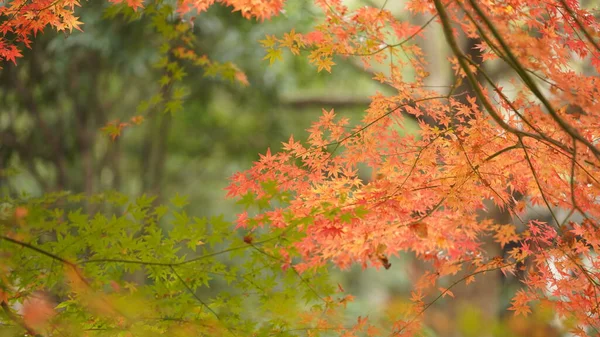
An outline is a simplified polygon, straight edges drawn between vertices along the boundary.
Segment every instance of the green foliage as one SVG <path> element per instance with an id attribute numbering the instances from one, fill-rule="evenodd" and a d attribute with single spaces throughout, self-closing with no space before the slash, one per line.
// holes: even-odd
<path id="1" fill-rule="evenodd" d="M 326 321 L 334 302 L 330 297 L 335 292 L 324 269 L 306 272 L 301 276 L 292 268 L 283 270 L 281 266 L 287 254 L 280 249 L 289 233 L 283 232 L 268 236 L 252 233 L 252 240 L 244 240 L 222 216 L 199 218 L 188 215 L 185 209 L 187 198 L 177 195 L 166 205 L 155 205 L 153 197 L 143 195 L 132 201 L 118 193 L 99 194 L 88 198 L 78 194 L 54 193 L 37 198 L 2 199 L 0 254 L 5 257 L 0 274 L 1 295 L 6 304 L 1 335 L 22 329 L 50 335 L 81 336 L 90 330 L 102 336 L 152 336 L 156 335 L 183 336 L 201 335 L 216 336 L 271 335 L 291 336 L 304 334 L 313 315 Z M 21 306 L 26 309 L 35 298 L 55 308 L 37 315 L 43 319 L 33 319 L 25 314 L 21 323 L 10 320 L 11 312 Z"/>

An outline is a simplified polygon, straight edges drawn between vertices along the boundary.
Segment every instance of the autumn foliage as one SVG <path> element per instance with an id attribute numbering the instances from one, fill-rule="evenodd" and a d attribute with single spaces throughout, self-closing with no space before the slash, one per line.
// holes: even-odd
<path id="1" fill-rule="evenodd" d="M 508 274 L 525 268 L 524 288 L 513 300 L 511 310 L 527 315 L 531 303 L 553 308 L 560 316 L 578 321 L 573 327 L 579 334 L 598 326 L 599 261 L 594 257 L 599 248 L 598 214 L 599 166 L 597 98 L 598 76 L 600 56 L 597 42 L 598 22 L 591 13 L 580 8 L 575 1 L 456 1 L 444 2 L 409 1 L 406 9 L 414 14 L 425 14 L 433 19 L 420 27 L 399 20 L 383 8 L 361 7 L 353 11 L 338 1 L 317 1 L 326 18 L 303 36 L 293 32 L 279 39 L 270 38 L 267 49 L 288 48 L 294 53 L 307 48 L 310 60 L 320 69 L 331 71 L 335 55 L 359 57 L 367 69 L 375 63 L 384 63 L 388 70 L 376 73 L 374 79 L 393 87 L 398 93 L 393 96 L 374 95 L 362 121 L 356 125 L 331 111 L 323 111 L 322 117 L 311 126 L 306 144 L 291 138 L 279 153 L 266 152 L 250 170 L 235 175 L 228 190 L 231 196 L 273 200 L 271 210 L 240 214 L 237 226 L 283 228 L 302 221 L 291 230 L 303 232 L 303 238 L 292 246 L 302 261 L 294 266 L 299 272 L 331 261 L 343 269 L 354 263 L 378 266 L 388 263 L 382 257 L 410 251 L 419 259 L 431 261 L 433 268 L 414 289 L 415 314 L 427 307 L 426 296 L 438 291 L 437 280 L 464 270 L 473 275 L 499 269 Z M 441 25 L 452 55 L 449 59 L 456 76 L 455 85 L 443 91 L 427 89 L 427 59 L 417 39 L 431 25 Z M 512 213 L 517 225 L 497 225 L 479 215 L 486 210 L 485 199 Z M 501 244 L 516 243 L 505 259 L 485 255 L 481 248 L 483 238 L 491 236 Z M 553 220 L 547 223 L 523 218 L 528 208 L 537 206 L 546 207 Z M 485 71 L 489 63 L 510 69 L 511 77 L 501 84 Z M 473 59 L 471 51 L 461 49 L 459 40 L 465 37 L 477 39 L 481 59 Z M 417 135 L 402 132 L 406 118 L 416 119 L 421 127 Z M 366 182 L 358 176 L 362 164 L 372 169 L 374 179 Z M 412 320 L 397 323 L 396 334 L 410 334 Z M 470 84 L 472 91 L 454 93 L 463 81 Z M 574 63 L 590 67 L 589 72 L 577 71 Z M 568 216 L 557 217 L 557 209 L 568 210 Z M 405 70 L 411 67 L 415 78 L 406 78 Z M 286 195 L 285 204 L 275 198 Z M 576 213 L 581 220 L 570 221 Z"/>
<path id="2" fill-rule="evenodd" d="M 391 335 L 408 336 L 419 332 L 419 316 L 441 295 L 451 294 L 453 284 L 477 282 L 477 275 L 493 271 L 521 275 L 523 287 L 512 300 L 511 311 L 526 316 L 534 305 L 552 309 L 574 334 L 588 335 L 600 328 L 600 261 L 596 258 L 600 247 L 600 181 L 598 74 L 600 70 L 600 23 L 592 11 L 581 8 L 576 0 L 535 1 L 417 0 L 407 2 L 405 11 L 428 20 L 420 26 L 397 18 L 384 7 L 349 7 L 339 0 L 315 0 L 323 15 L 311 31 L 266 37 L 261 42 L 271 63 L 282 57 L 284 50 L 307 57 L 318 71 L 335 71 L 335 63 L 350 57 L 359 60 L 374 80 L 393 88 L 395 95 L 375 94 L 361 121 L 352 121 L 327 109 L 309 129 L 306 142 L 290 137 L 278 152 L 267 150 L 249 170 L 233 175 L 227 193 L 249 209 L 237 217 L 237 228 L 253 231 L 262 227 L 286 239 L 273 253 L 282 268 L 303 275 L 331 263 L 344 270 L 353 264 L 390 268 L 389 257 L 406 251 L 432 266 L 414 286 L 411 309 L 388 330 Z M 17 44 L 30 45 L 32 36 L 48 25 L 65 32 L 81 26 L 72 12 L 78 1 L 12 1 L 0 9 L 3 37 L 0 41 L 0 57 L 14 62 L 20 54 Z M 428 58 L 422 47 L 424 32 L 436 27 L 443 32 L 456 82 L 445 88 L 429 86 Z M 221 1 L 248 18 L 263 20 L 278 14 L 284 5 L 282 0 Z M 181 15 L 200 14 L 216 1 L 182 0 L 176 10 Z M 484 215 L 492 206 L 511 213 L 515 224 L 499 224 Z M 489 256 L 481 245 L 488 239 L 510 248 L 505 256 Z M 109 0 L 141 12 L 152 0 Z M 546 209 L 550 219 L 532 219 L 526 214 L 532 209 Z M 460 271 L 464 276 L 447 288 L 440 285 L 440 279 L 455 279 Z M 476 52 L 464 49 L 462 40 L 476 39 Z M 408 119 L 418 122 L 418 132 L 407 132 L 405 124 Z M 257 240 L 248 233 L 241 244 L 252 246 Z M 360 317 L 354 331 L 359 331 L 367 323 Z M 363 171 L 369 171 L 373 179 L 364 179 Z M 502 78 L 488 69 L 501 69 Z"/>

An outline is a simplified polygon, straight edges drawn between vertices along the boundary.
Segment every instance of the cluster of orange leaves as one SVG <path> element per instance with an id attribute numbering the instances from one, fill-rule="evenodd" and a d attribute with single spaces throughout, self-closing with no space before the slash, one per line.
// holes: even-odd
<path id="1" fill-rule="evenodd" d="M 75 7 L 80 5 L 78 0 L 38 0 L 34 1 L 24 0 L 13 0 L 11 1 L 4 1 L 0 7 L 0 34 L 0 60 L 8 60 L 16 63 L 16 58 L 23 56 L 22 55 L 17 45 L 21 43 L 30 48 L 31 41 L 31 37 L 42 31 L 48 26 L 52 26 L 58 31 L 70 32 L 74 29 L 81 30 L 80 25 L 82 24 L 74 14 Z"/>
<path id="2" fill-rule="evenodd" d="M 452 40 L 462 35 L 478 39 L 484 64 L 503 62 L 515 71 L 499 85 L 465 51 L 453 53 L 448 60 L 458 78 L 456 85 L 481 72 L 480 95 L 469 93 L 458 96 L 426 86 L 428 62 L 419 39 L 430 23 L 420 27 L 401 21 L 384 8 L 365 6 L 352 10 L 338 0 L 316 0 L 325 15 L 321 23 L 305 34 L 292 32 L 281 38 L 269 37 L 263 42 L 269 57 L 279 57 L 278 48 L 287 48 L 295 54 L 308 49 L 308 58 L 320 70 L 331 71 L 334 57 L 358 57 L 368 69 L 373 63 L 384 63 L 388 71 L 375 73 L 374 79 L 397 90 L 394 96 L 375 95 L 360 124 L 353 124 L 346 118 L 324 109 L 322 117 L 307 130 L 309 134 L 306 144 L 290 138 L 276 154 L 268 151 L 247 171 L 235 174 L 227 190 L 230 197 L 241 197 L 250 193 L 257 199 L 273 198 L 272 182 L 276 182 L 277 191 L 294 197 L 284 206 L 275 197 L 270 210 L 239 214 L 238 227 L 288 228 L 293 225 L 304 237 L 292 247 L 302 259 L 295 267 L 299 272 L 331 261 L 344 269 L 355 263 L 389 267 L 386 257 L 404 251 L 433 263 L 434 270 L 417 283 L 413 298 L 417 314 L 426 306 L 423 299 L 440 291 L 435 285 L 440 278 L 463 270 L 474 275 L 494 270 L 510 273 L 525 269 L 524 288 L 513 300 L 512 310 L 526 315 L 532 303 L 551 307 L 561 316 L 574 320 L 573 333 L 583 334 L 589 328 L 600 328 L 600 261 L 594 256 L 599 250 L 600 231 L 597 220 L 600 215 L 600 157 L 597 145 L 600 139 L 599 78 L 591 73 L 600 72 L 600 50 L 598 40 L 600 25 L 591 13 L 579 7 L 577 1 L 562 0 L 544 1 L 409 1 L 406 8 L 413 14 L 430 16 L 433 24 L 461 28 L 448 30 Z M 512 212 L 515 225 L 499 225 L 479 217 L 486 208 L 484 200 L 492 200 L 496 207 Z M 490 236 L 503 245 L 513 242 L 516 246 L 505 259 L 486 256 L 481 246 L 483 238 Z M 524 218 L 529 208 L 545 207 L 556 221 L 554 225 Z M 396 333 L 409 335 L 416 330 L 412 320 L 398 322 Z M 584 218 L 584 222 L 567 222 L 556 215 L 558 208 Z M 418 134 L 403 132 L 407 117 L 419 122 Z M 359 170 L 366 165 L 377 179 L 365 180 Z M 590 65 L 586 73 L 573 67 L 576 63 Z M 405 78 L 407 67 L 413 68 L 414 78 Z M 308 225 L 300 219 L 312 219 Z M 452 292 L 442 289 L 443 296 Z M 578 107 L 575 113 L 567 107 Z"/>
<path id="3" fill-rule="evenodd" d="M 22 56 L 19 46 L 22 44 L 29 48 L 31 43 L 31 38 L 41 32 L 47 27 L 51 27 L 59 31 L 71 33 L 73 29 L 81 30 L 80 26 L 83 24 L 74 13 L 76 7 L 80 6 L 80 0 L 7 0 L 1 2 L 0 11 L 0 61 L 9 60 L 16 64 L 16 59 Z M 180 15 L 184 15 L 194 11 L 198 13 L 205 11 L 216 2 L 233 7 L 233 11 L 239 11 L 246 19 L 255 18 L 262 21 L 278 14 L 283 8 L 285 0 L 218 0 L 179 0 L 177 10 Z M 143 9 L 148 0 L 107 0 L 113 4 L 125 4 L 135 10 Z"/>
<path id="4" fill-rule="evenodd" d="M 222 3 L 235 9 L 232 10 L 235 12 L 239 11 L 243 17 L 248 19 L 255 18 L 262 21 L 278 14 L 283 8 L 285 0 L 262 0 L 258 1 L 254 0 L 178 0 L 177 11 L 182 15 L 186 14 L 193 11 L 200 13 L 205 11 L 216 2 Z M 112 3 L 119 4 L 124 3 L 135 10 L 144 8 L 144 3 L 150 1 L 144 0 L 108 0 Z"/>

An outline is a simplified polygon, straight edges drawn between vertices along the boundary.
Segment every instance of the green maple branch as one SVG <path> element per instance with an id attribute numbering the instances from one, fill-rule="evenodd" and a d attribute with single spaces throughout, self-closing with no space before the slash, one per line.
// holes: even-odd
<path id="1" fill-rule="evenodd" d="M 58 261 L 74 270 L 80 279 L 88 286 L 90 286 L 89 282 L 85 279 L 79 270 L 77 266 L 92 263 L 115 263 L 134 264 L 150 266 L 175 267 L 181 266 L 202 260 L 208 258 L 224 254 L 230 252 L 250 248 L 248 244 L 238 246 L 207 254 L 194 258 L 179 262 L 164 262 L 139 260 L 117 259 L 107 258 L 91 259 L 80 261 L 76 263 L 72 262 L 52 253 L 28 243 L 11 238 L 5 235 L 0 235 L 0 239 L 7 241 L 20 246 L 34 251 L 42 255 L 49 257 L 54 260 Z M 253 245 L 260 245 L 277 239 L 284 235 L 290 229 L 287 229 L 279 234 L 274 236 L 254 243 Z"/>
<path id="2" fill-rule="evenodd" d="M 5 235 L 0 235 L 0 239 L 4 240 L 23 247 L 37 252 L 50 258 L 54 260 L 58 261 L 71 268 L 86 286 L 90 286 L 89 282 L 85 279 L 77 267 L 77 264 L 60 257 L 59 256 L 47 251 L 25 242 L 14 239 L 9 237 Z"/>
<path id="3" fill-rule="evenodd" d="M 61 263 L 74 271 L 78 277 L 87 287 L 91 287 L 90 283 L 84 277 L 79 270 L 78 265 L 89 263 L 119 263 L 136 264 L 150 266 L 155 266 L 168 267 L 173 274 L 189 293 L 219 320 L 223 321 L 217 313 L 205 302 L 201 299 L 181 277 L 175 268 L 181 266 L 207 258 L 234 251 L 251 247 L 260 251 L 268 256 L 270 255 L 257 248 L 255 245 L 260 245 L 278 238 L 284 235 L 290 229 L 287 229 L 280 234 L 264 240 L 248 245 L 234 247 L 217 252 L 203 255 L 199 257 L 180 262 L 171 262 L 173 263 L 163 262 L 134 260 L 120 259 L 94 259 L 86 260 L 75 263 L 65 259 L 53 253 L 40 248 L 28 243 L 14 239 L 5 235 L 0 235 L 0 239 L 4 240 L 39 253 Z M 13 314 L 8 306 L 5 302 L 0 302 L 3 308 L 9 318 L 26 329 L 28 333 L 34 336 L 39 336 L 30 328 L 17 316 Z M 300 278 L 321 300 L 326 301 L 310 286 L 305 279 L 301 277 L 295 269 L 294 270 Z M 234 330 L 230 327 L 226 325 L 225 327 L 232 335 L 237 336 Z M 115 311 L 125 317 L 122 313 L 115 309 Z"/>
<path id="4" fill-rule="evenodd" d="M 199 297 L 196 293 L 181 277 L 177 272 L 173 266 L 169 266 L 169 268 L 179 281 L 194 298 L 199 302 L 210 312 L 216 317 L 218 321 L 224 322 L 221 318 L 218 313 L 217 313 L 205 302 Z M 237 336 L 237 334 L 227 325 L 225 325 L 225 327 L 232 335 Z"/>
<path id="5" fill-rule="evenodd" d="M 328 301 L 321 296 L 313 287 L 311 287 L 309 282 L 292 266 L 290 266 L 290 267 L 298 278 L 300 279 L 302 283 L 304 283 L 306 287 L 322 301 L 326 304 L 328 304 Z M 276 261 L 282 263 L 287 262 L 262 250 L 255 246 L 255 244 L 251 243 L 250 246 L 257 251 L 262 254 Z"/>
<path id="6" fill-rule="evenodd" d="M 14 239 L 4 235 L 0 235 L 0 239 L 4 240 L 29 249 L 58 261 L 73 269 L 84 283 L 89 286 L 89 282 L 81 274 L 77 266 L 90 263 L 114 263 L 135 264 L 151 266 L 174 267 L 181 266 L 226 253 L 251 247 L 247 244 L 238 246 L 207 254 L 194 258 L 179 262 L 166 262 L 150 261 L 136 260 L 120 259 L 104 258 L 83 260 L 76 263 L 67 260 L 59 256 L 28 243 Z M 277 239 L 283 236 L 289 230 L 289 228 L 281 233 L 272 237 L 254 243 L 251 245 L 260 245 Z"/>
<path id="7" fill-rule="evenodd" d="M 212 257 L 224 254 L 230 252 L 249 248 L 247 244 L 238 246 L 233 247 L 216 252 L 206 254 L 180 262 L 162 262 L 154 261 L 132 260 L 122 259 L 104 258 L 84 260 L 79 262 L 79 264 L 98 263 L 105 263 L 109 262 L 129 264 L 135 264 L 152 266 L 175 267 L 185 265 Z M 270 238 L 264 240 L 258 241 L 254 244 L 260 245 L 277 239 L 284 235 L 287 230 L 279 234 Z"/>
<path id="8" fill-rule="evenodd" d="M 264 288 L 259 285 L 246 275 L 242 274 L 243 275 L 239 275 L 242 278 L 251 285 L 260 291 L 264 293 L 266 292 L 265 288 Z M 205 271 L 206 273 L 219 276 L 224 277 L 238 276 L 237 274 L 233 273 L 223 273 L 211 271 Z M 264 267 L 254 269 L 247 272 L 247 274 L 251 274 L 253 275 L 257 272 L 259 272 L 265 269 L 269 268 L 269 266 L 262 266 Z"/>
<path id="9" fill-rule="evenodd" d="M 294 332 L 299 331 L 308 332 L 313 330 L 316 331 L 332 331 L 336 332 L 343 331 L 352 330 L 355 328 L 351 327 L 321 327 L 316 326 L 312 327 L 294 328 L 292 328 L 278 331 L 279 333 Z"/>
<path id="10" fill-rule="evenodd" d="M 4 235 L 0 235 L 0 239 L 7 241 L 20 246 L 34 251 L 38 253 L 46 256 L 50 258 L 54 261 L 59 261 L 64 265 L 70 268 L 74 272 L 77 277 L 87 288 L 92 289 L 90 282 L 85 278 L 79 269 L 77 264 L 67 260 L 57 255 L 47 251 L 28 243 L 14 239 Z M 117 313 L 123 317 L 127 317 L 121 311 L 116 308 L 110 303 L 103 299 L 104 304 L 110 307 Z"/>

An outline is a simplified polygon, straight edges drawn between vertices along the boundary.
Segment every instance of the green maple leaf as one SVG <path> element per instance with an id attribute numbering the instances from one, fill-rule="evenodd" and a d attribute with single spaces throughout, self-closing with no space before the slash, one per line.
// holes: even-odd
<path id="1" fill-rule="evenodd" d="M 269 48 L 267 51 L 267 55 L 262 59 L 264 60 L 268 59 L 271 66 L 276 60 L 282 60 L 282 51 L 281 49 Z"/>

